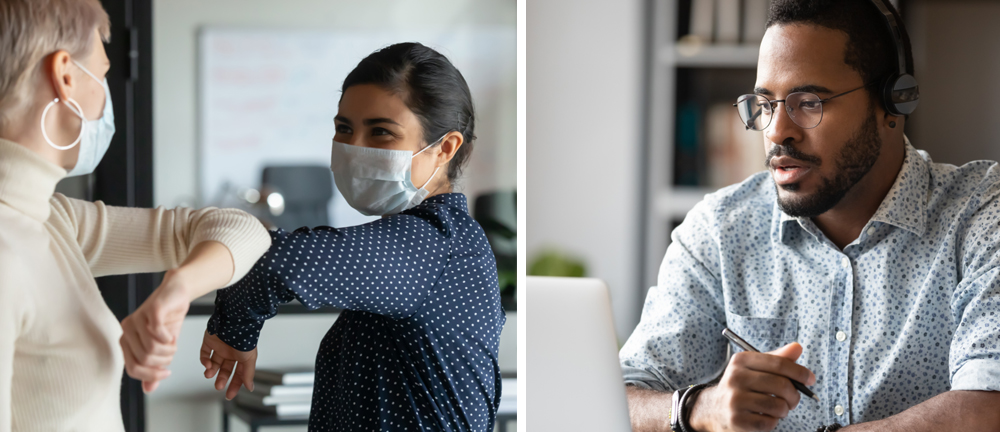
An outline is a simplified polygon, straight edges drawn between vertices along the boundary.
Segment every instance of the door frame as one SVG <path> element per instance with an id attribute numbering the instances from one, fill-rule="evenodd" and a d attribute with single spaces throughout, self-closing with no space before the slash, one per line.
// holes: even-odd
<path id="1" fill-rule="evenodd" d="M 152 0 L 100 0 L 109 16 L 111 25 L 111 39 L 105 46 L 111 65 L 107 78 L 115 113 L 116 132 L 107 153 L 95 172 L 86 198 L 103 201 L 106 205 L 149 208 L 153 206 L 152 51 Z M 121 320 L 136 309 L 156 287 L 153 274 L 102 276 L 96 280 L 103 297 L 117 318 Z M 145 428 L 145 399 L 140 383 L 123 373 L 121 392 L 121 407 L 126 432 L 143 432 Z"/>

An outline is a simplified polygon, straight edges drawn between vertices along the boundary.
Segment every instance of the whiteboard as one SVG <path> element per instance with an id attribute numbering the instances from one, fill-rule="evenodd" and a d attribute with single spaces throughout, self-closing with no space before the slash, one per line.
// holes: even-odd
<path id="1" fill-rule="evenodd" d="M 445 32 L 393 31 L 388 32 L 269 30 L 206 28 L 199 33 L 199 170 L 198 177 L 200 201 L 209 205 L 216 204 L 224 188 L 259 188 L 263 167 L 274 165 L 315 164 L 329 166 L 331 142 L 335 132 L 334 119 L 343 79 L 363 58 L 378 49 L 394 43 L 416 41 L 435 49 L 450 59 L 463 75 L 469 85 L 477 111 L 477 143 L 465 173 L 472 190 L 468 194 L 497 187 L 496 179 L 510 177 L 512 184 L 517 172 L 497 173 L 494 161 L 499 153 L 516 147 L 515 137 L 516 117 L 516 104 L 509 101 L 516 92 L 516 30 L 511 27 L 488 27 Z M 349 207 L 336 191 L 330 210 L 332 226 L 350 226 L 372 220 Z"/>

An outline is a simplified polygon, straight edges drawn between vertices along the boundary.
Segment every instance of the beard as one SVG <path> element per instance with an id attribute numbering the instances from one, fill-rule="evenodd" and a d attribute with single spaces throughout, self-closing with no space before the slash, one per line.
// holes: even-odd
<path id="1" fill-rule="evenodd" d="M 821 178 L 818 190 L 814 193 L 807 196 L 782 198 L 781 194 L 777 193 L 777 203 L 780 209 L 790 216 L 812 218 L 824 213 L 838 204 L 843 198 L 872 168 L 880 155 L 881 141 L 878 132 L 874 109 L 870 105 L 868 118 L 855 134 L 846 144 L 835 162 L 836 172 L 834 176 Z M 811 163 L 818 167 L 823 162 L 817 157 L 803 154 L 790 145 L 775 145 L 766 157 L 766 163 L 770 168 L 770 159 L 776 156 L 785 156 Z M 780 187 L 791 192 L 799 190 L 800 186 L 797 182 Z M 775 182 L 776 192 L 779 186 Z"/>

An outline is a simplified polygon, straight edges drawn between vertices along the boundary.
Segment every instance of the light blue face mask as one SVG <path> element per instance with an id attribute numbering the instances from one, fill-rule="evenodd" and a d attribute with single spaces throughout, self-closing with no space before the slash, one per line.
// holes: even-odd
<path id="1" fill-rule="evenodd" d="M 416 153 L 403 150 L 390 150 L 355 146 L 333 141 L 331 168 L 337 187 L 350 206 L 367 216 L 382 216 L 396 214 L 420 204 L 430 194 L 426 187 L 439 171 L 439 166 L 427 181 L 418 189 L 411 181 L 411 160 L 442 141 L 443 137 L 439 140 Z"/>
<path id="2" fill-rule="evenodd" d="M 50 108 L 61 101 L 58 97 L 46 106 L 43 112 L 41 120 L 41 129 L 44 138 L 49 145 L 59 150 L 68 150 L 80 144 L 78 161 L 73 169 L 68 173 L 68 177 L 86 175 L 92 173 L 99 163 L 108 149 L 115 130 L 112 102 L 107 80 L 101 81 L 87 69 L 74 60 L 75 64 L 89 76 L 102 85 L 105 93 L 105 101 L 102 117 L 96 120 L 87 120 L 80 105 L 71 98 L 63 102 L 76 114 L 82 119 L 81 130 L 77 140 L 66 146 L 59 146 L 52 142 L 45 129 L 45 118 Z"/>

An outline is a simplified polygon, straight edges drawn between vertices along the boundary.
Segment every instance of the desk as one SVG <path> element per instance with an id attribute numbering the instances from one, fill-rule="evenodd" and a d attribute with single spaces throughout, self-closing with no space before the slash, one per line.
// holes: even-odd
<path id="1" fill-rule="evenodd" d="M 508 432 L 508 423 L 511 421 L 516 421 L 516 412 L 504 413 L 497 413 L 496 420 L 496 427 L 498 432 Z"/>
<path id="2" fill-rule="evenodd" d="M 298 417 L 279 417 L 275 414 L 267 413 L 246 408 L 238 405 L 233 400 L 227 400 L 223 402 L 222 427 L 222 432 L 229 432 L 229 420 L 231 415 L 235 415 L 242 420 L 249 426 L 250 432 L 258 432 L 261 426 L 308 425 L 308 416 Z"/>
<path id="3" fill-rule="evenodd" d="M 229 432 L 229 420 L 231 415 L 235 415 L 249 426 L 250 432 L 259 432 L 261 426 L 273 426 L 304 425 L 308 425 L 308 417 L 279 417 L 274 414 L 266 413 L 246 408 L 238 405 L 233 400 L 226 400 L 223 402 L 222 423 L 222 432 Z M 508 432 L 508 422 L 517 420 L 516 412 L 498 412 L 496 419 L 496 427 L 499 432 Z"/>

